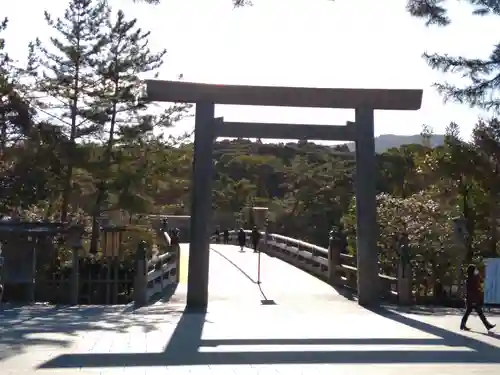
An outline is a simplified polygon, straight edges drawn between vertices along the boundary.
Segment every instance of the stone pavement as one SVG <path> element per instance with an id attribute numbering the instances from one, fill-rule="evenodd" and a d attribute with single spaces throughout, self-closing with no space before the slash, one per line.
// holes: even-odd
<path id="1" fill-rule="evenodd" d="M 434 312 L 424 309 L 405 312 L 386 309 L 371 311 L 362 308 L 312 277 L 276 259 L 262 255 L 262 285 L 256 285 L 257 256 L 250 251 L 242 253 L 234 246 L 214 245 L 211 255 L 210 303 L 207 313 L 183 313 L 184 285 L 180 285 L 168 304 L 161 300 L 147 307 L 135 310 L 125 307 L 81 307 L 55 308 L 48 306 L 35 306 L 23 309 L 9 309 L 0 314 L 0 374 L 7 374 L 211 374 L 357 374 L 392 375 L 407 370 L 411 366 L 411 374 L 468 374 L 497 375 L 500 370 L 500 335 L 485 333 L 477 318 L 471 317 L 470 326 L 476 332 L 464 333 L 458 331 L 459 311 L 440 309 Z M 500 317 L 490 318 L 495 323 L 500 323 Z"/>

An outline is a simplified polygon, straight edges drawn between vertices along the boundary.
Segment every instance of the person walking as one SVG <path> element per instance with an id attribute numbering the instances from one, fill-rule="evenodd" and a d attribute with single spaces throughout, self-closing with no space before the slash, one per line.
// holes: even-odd
<path id="1" fill-rule="evenodd" d="M 246 234 L 243 229 L 244 228 L 240 228 L 238 234 L 238 244 L 240 247 L 240 251 L 244 252 L 244 248 L 246 244 Z"/>
<path id="2" fill-rule="evenodd" d="M 228 228 L 227 230 L 226 228 L 223 232 L 223 236 L 224 244 L 229 244 L 230 236 Z"/>
<path id="3" fill-rule="evenodd" d="M 257 252 L 257 248 L 260 241 L 261 235 L 256 226 L 254 226 L 251 233 L 252 244 L 253 246 L 254 252 Z"/>
<path id="4" fill-rule="evenodd" d="M 176 246 L 180 246 L 180 230 L 177 228 L 176 228 L 171 231 L 170 239 L 171 237 L 171 245 L 172 247 Z"/>
<path id="5" fill-rule="evenodd" d="M 220 229 L 218 226 L 215 231 L 215 239 L 217 244 L 220 243 Z"/>
<path id="6" fill-rule="evenodd" d="M 466 324 L 469 317 L 473 310 L 475 310 L 484 325 L 488 331 L 494 328 L 496 325 L 490 323 L 486 318 L 482 309 L 483 299 L 481 295 L 480 278 L 479 271 L 475 265 L 469 265 L 467 269 L 466 292 L 466 309 L 460 324 L 460 329 L 464 331 L 470 331 Z"/>

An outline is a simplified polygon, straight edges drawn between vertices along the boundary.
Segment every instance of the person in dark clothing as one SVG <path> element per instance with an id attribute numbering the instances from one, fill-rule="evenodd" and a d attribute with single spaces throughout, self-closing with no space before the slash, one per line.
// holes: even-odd
<path id="1" fill-rule="evenodd" d="M 171 246 L 178 245 L 180 244 L 180 230 L 177 228 L 176 228 L 171 231 L 170 239 L 171 237 Z"/>
<path id="2" fill-rule="evenodd" d="M 256 226 L 254 226 L 254 227 L 252 230 L 251 236 L 254 252 L 257 252 L 257 248 L 260 240 L 261 235 Z"/>
<path id="3" fill-rule="evenodd" d="M 488 322 L 486 318 L 482 309 L 482 305 L 483 299 L 481 293 L 479 270 L 473 265 L 469 265 L 467 269 L 466 292 L 466 309 L 460 325 L 460 329 L 466 331 L 470 330 L 466 325 L 468 319 L 473 310 L 475 310 L 487 330 L 490 330 L 496 326 Z"/>
<path id="4" fill-rule="evenodd" d="M 161 221 L 161 227 L 163 232 L 168 232 L 168 218 L 163 218 Z"/>
<path id="5" fill-rule="evenodd" d="M 219 243 L 220 241 L 220 230 L 218 226 L 215 231 L 215 237 L 216 243 Z"/>
<path id="6" fill-rule="evenodd" d="M 230 239 L 229 230 L 227 229 L 225 229 L 223 233 L 223 236 L 224 244 L 228 244 Z"/>
<path id="7" fill-rule="evenodd" d="M 240 247 L 240 251 L 244 251 L 244 248 L 246 244 L 246 234 L 243 229 L 244 228 L 240 228 L 240 229 L 238 232 L 238 244 Z"/>

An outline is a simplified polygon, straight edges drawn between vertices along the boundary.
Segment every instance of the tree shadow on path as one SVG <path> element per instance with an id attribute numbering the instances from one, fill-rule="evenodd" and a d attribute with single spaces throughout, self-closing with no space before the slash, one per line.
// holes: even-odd
<path id="1" fill-rule="evenodd" d="M 155 313 L 150 311 L 151 315 L 159 315 L 145 317 L 147 310 L 139 314 L 126 312 L 126 306 L 87 306 L 69 307 L 61 306 L 57 307 L 43 306 L 26 306 L 22 307 L 13 307 L 6 309 L 0 313 L 0 363 L 8 358 L 34 350 L 40 350 L 44 347 L 59 349 L 68 348 L 84 335 L 93 332 L 107 332 L 126 333 L 131 327 L 138 327 L 145 332 L 156 330 L 159 324 L 168 321 L 167 315 L 181 314 L 182 310 L 169 309 L 165 306 Z"/>
<path id="2" fill-rule="evenodd" d="M 423 339 L 419 338 L 292 338 L 282 339 L 278 338 L 248 339 L 244 338 L 230 339 L 202 340 L 203 327 L 206 321 L 206 311 L 185 311 L 163 352 L 155 353 L 96 353 L 63 355 L 48 361 L 40 367 L 45 369 L 86 367 L 103 368 L 109 367 L 215 365 L 330 364 L 459 364 L 500 364 L 500 348 L 473 338 L 464 336 L 430 324 L 419 321 L 384 308 L 369 310 L 382 317 L 426 333 L 435 337 Z M 282 350 L 231 351 L 227 352 L 215 351 L 201 351 L 200 348 L 215 348 L 219 346 L 234 346 L 237 345 L 279 345 Z M 358 350 L 290 350 L 282 345 L 355 345 Z M 426 345 L 452 347 L 464 347 L 470 350 L 451 351 L 430 349 L 428 350 L 412 350 L 410 345 Z M 362 350 L 362 345 L 401 345 L 405 347 L 400 350 Z"/>

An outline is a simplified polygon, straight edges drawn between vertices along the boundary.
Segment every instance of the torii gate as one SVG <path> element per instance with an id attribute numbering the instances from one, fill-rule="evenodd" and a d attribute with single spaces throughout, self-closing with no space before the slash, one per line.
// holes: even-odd
<path id="1" fill-rule="evenodd" d="M 211 219 L 213 166 L 212 155 L 214 142 L 217 137 L 351 141 L 355 141 L 356 169 L 358 304 L 366 306 L 378 305 L 379 299 L 376 202 L 376 171 L 374 137 L 374 110 L 418 110 L 421 106 L 423 90 L 388 89 L 343 89 L 258 86 L 221 85 L 171 81 L 146 80 L 147 96 L 150 101 L 196 103 L 193 165 L 190 255 L 189 262 L 187 308 L 205 309 L 208 303 L 209 256 L 210 234 L 208 223 Z M 229 122 L 214 118 L 214 104 L 234 105 L 327 108 L 346 108 L 355 110 L 355 121 L 342 126 Z"/>

